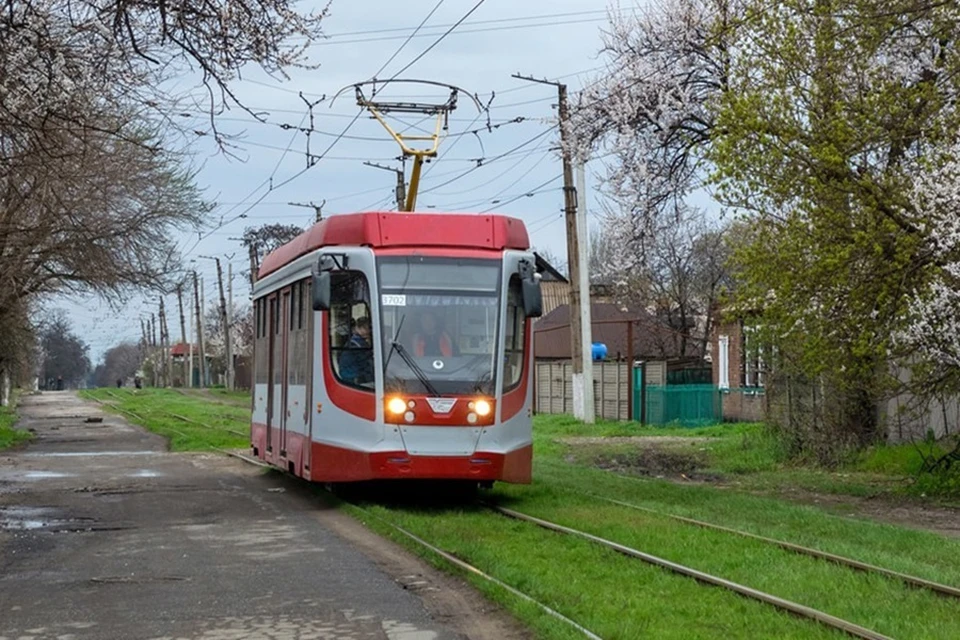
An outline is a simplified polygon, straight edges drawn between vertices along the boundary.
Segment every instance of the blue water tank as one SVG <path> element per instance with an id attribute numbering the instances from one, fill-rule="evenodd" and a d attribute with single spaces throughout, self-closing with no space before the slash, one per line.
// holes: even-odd
<path id="1" fill-rule="evenodd" d="M 592 359 L 595 361 L 599 361 L 605 359 L 607 355 L 607 348 L 605 344 L 604 343 L 592 343 Z"/>

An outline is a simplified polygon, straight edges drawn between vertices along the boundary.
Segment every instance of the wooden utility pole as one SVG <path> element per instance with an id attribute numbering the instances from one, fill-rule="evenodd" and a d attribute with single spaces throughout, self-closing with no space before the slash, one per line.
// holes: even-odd
<path id="1" fill-rule="evenodd" d="M 220 304 L 220 313 L 224 342 L 226 365 L 225 378 L 226 388 L 231 391 L 233 387 L 231 373 L 232 365 L 232 352 L 230 334 L 229 319 L 224 288 L 221 263 L 219 258 L 215 258 L 217 273 Z"/>
<path id="2" fill-rule="evenodd" d="M 257 275 L 259 267 L 257 256 L 257 247 L 256 243 L 252 243 L 249 247 L 250 269 L 250 279 L 251 289 L 253 289 L 257 279 Z"/>
<path id="3" fill-rule="evenodd" d="M 585 411 L 586 386 L 592 387 L 592 380 L 584 381 L 584 349 L 582 331 L 581 282 L 580 273 L 580 246 L 577 219 L 577 196 L 573 172 L 569 135 L 567 126 L 569 115 L 567 100 L 567 88 L 565 84 L 513 73 L 513 78 L 554 86 L 558 88 L 558 102 L 559 124 L 562 150 L 564 203 L 570 295 L 569 313 L 570 321 L 572 367 L 573 375 L 573 396 L 575 417 L 583 419 L 592 412 Z"/>
<path id="4" fill-rule="evenodd" d="M 194 270 L 193 275 L 194 288 L 195 308 L 195 314 L 197 322 L 197 336 L 200 362 L 199 366 L 200 378 L 200 388 L 204 388 L 206 383 L 205 376 L 205 357 L 202 326 L 202 315 L 200 299 L 199 284 L 197 273 Z"/>
<path id="5" fill-rule="evenodd" d="M 187 335 L 185 318 L 183 304 L 182 283 L 178 283 L 177 288 L 178 305 L 181 334 L 181 343 L 186 346 L 187 342 Z M 190 386 L 189 379 L 190 377 L 188 357 L 184 354 L 183 359 L 183 371 L 184 375 L 181 386 L 186 387 Z"/>
<path id="6" fill-rule="evenodd" d="M 403 211 L 405 206 L 406 198 L 406 188 L 404 172 L 402 169 L 398 169 L 381 165 L 377 163 L 365 162 L 363 164 L 370 167 L 393 172 L 396 174 L 397 180 L 397 184 L 395 190 L 395 196 L 396 198 L 398 211 Z"/>
<path id="7" fill-rule="evenodd" d="M 161 386 L 173 386 L 170 380 L 171 374 L 171 368 L 169 360 L 169 334 L 167 325 L 164 299 L 161 296 L 159 308 L 160 342 L 162 361 L 162 382 Z"/>

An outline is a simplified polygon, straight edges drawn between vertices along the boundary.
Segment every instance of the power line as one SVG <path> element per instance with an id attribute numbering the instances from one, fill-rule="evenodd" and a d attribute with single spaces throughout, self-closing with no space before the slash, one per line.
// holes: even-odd
<path id="1" fill-rule="evenodd" d="M 422 52 L 395 74 L 392 79 L 394 79 L 406 71 L 438 45 L 459 26 L 486 1 L 484 0 L 479 0 L 462 18 L 452 25 L 436 40 Z"/>
<path id="2" fill-rule="evenodd" d="M 605 17 L 583 19 L 552 21 L 521 25 L 467 29 L 459 31 L 460 35 L 476 33 L 507 31 L 522 29 L 536 28 L 571 25 L 605 22 Z M 428 37 L 434 33 L 415 36 L 392 35 L 344 40 L 314 41 L 308 46 L 315 47 L 388 41 L 401 39 L 405 37 Z"/>
<path id="3" fill-rule="evenodd" d="M 401 45 L 381 67 L 378 71 L 373 74 L 372 79 L 375 79 L 397 56 L 417 34 L 433 14 L 438 10 L 445 0 L 439 0 L 433 8 L 414 30 L 404 41 Z"/>
<path id="4" fill-rule="evenodd" d="M 535 15 L 472 21 L 464 22 L 465 25 L 478 25 L 495 24 L 555 18 L 564 18 L 589 15 L 606 14 L 611 11 L 604 9 L 550 14 L 539 14 Z M 367 35 L 408 31 L 414 27 L 396 27 L 388 28 L 355 31 L 330 34 L 325 36 L 331 40 L 339 37 Z M 442 29 L 452 25 L 446 24 L 431 25 L 431 29 Z M 621 10 L 612 10 L 615 14 Z"/>
<path id="5" fill-rule="evenodd" d="M 494 157 L 488 161 L 482 159 L 477 165 L 438 185 L 422 191 L 421 193 L 429 193 L 461 179 L 479 169 L 487 163 L 501 159 L 517 151 L 538 140 L 557 128 L 557 124 L 551 127 L 514 147 L 510 150 Z"/>
<path id="6" fill-rule="evenodd" d="M 556 181 L 563 176 L 554 176 L 531 190 L 522 194 L 520 194 L 504 202 L 499 203 L 487 209 L 481 211 L 478 213 L 487 213 L 496 209 L 500 209 L 521 199 L 526 197 L 530 197 L 539 193 L 556 190 L 555 188 L 544 191 L 540 191 L 545 187 L 551 183 Z"/>

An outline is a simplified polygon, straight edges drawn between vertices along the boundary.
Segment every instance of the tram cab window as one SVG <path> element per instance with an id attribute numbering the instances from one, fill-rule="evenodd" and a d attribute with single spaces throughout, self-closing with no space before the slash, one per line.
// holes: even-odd
<path id="1" fill-rule="evenodd" d="M 507 391 L 515 387 L 519 384 L 523 372 L 526 319 L 523 302 L 521 282 L 519 276 L 513 275 L 510 281 L 507 296 L 506 321 L 504 329 L 505 347 L 505 356 L 503 382 L 503 390 Z"/>
<path id="2" fill-rule="evenodd" d="M 345 384 L 373 392 L 375 379 L 369 287 L 366 277 L 361 272 L 338 271 L 331 274 L 331 301 L 329 313 L 329 333 L 331 365 L 338 380 Z"/>

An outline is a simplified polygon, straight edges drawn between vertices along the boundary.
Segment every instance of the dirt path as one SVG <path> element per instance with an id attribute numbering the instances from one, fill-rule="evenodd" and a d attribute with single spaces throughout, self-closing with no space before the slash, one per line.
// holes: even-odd
<path id="1" fill-rule="evenodd" d="M 168 453 L 163 440 L 65 392 L 25 398 L 21 407 L 22 427 L 34 429 L 38 438 L 26 448 L 0 455 L 0 638 L 130 640 L 197 640 L 326 638 L 395 640 L 528 639 L 529 633 L 460 580 L 437 571 L 399 547 L 371 533 L 354 520 L 329 507 L 303 484 L 220 455 Z M 102 417 L 103 423 L 84 422 L 90 416 Z"/>

